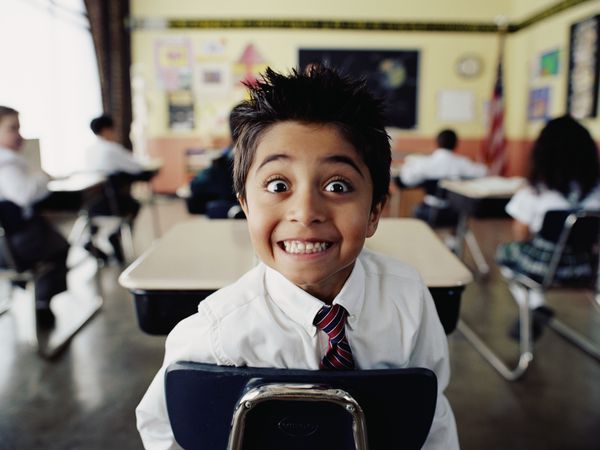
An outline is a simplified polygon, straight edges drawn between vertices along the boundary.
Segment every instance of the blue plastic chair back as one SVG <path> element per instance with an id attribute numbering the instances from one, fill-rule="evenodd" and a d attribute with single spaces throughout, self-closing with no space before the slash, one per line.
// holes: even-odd
<path id="1" fill-rule="evenodd" d="M 226 450 L 234 409 L 239 398 L 249 389 L 259 385 L 279 382 L 319 384 L 346 391 L 359 403 L 366 418 L 368 443 L 371 450 L 405 449 L 420 449 L 427 438 L 435 411 L 437 396 L 437 378 L 431 370 L 420 368 L 353 371 L 322 371 L 216 366 L 208 364 L 181 362 L 170 365 L 166 371 L 165 380 L 168 413 L 174 435 L 179 445 L 186 449 Z M 354 448 L 350 416 L 346 411 L 324 402 L 288 402 L 279 400 L 264 403 L 247 416 L 243 445 L 243 450 L 308 450 L 331 449 L 342 450 Z"/>

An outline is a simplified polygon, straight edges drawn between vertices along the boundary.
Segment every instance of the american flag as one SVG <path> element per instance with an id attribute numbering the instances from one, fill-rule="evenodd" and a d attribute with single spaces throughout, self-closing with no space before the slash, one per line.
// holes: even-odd
<path id="1" fill-rule="evenodd" d="M 506 168 L 506 143 L 504 131 L 504 108 L 503 85 L 503 74 L 502 59 L 503 53 L 501 45 L 495 83 L 492 98 L 490 102 L 489 113 L 489 120 L 488 133 L 484 141 L 483 150 L 483 154 L 484 160 L 488 166 L 490 175 L 502 175 Z"/>

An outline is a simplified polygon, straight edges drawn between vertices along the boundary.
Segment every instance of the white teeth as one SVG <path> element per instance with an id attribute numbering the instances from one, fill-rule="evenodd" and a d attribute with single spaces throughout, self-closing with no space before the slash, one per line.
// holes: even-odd
<path id="1" fill-rule="evenodd" d="M 298 254 L 304 254 L 317 253 L 325 250 L 332 244 L 325 242 L 305 242 L 299 241 L 293 240 L 295 241 L 283 241 L 284 248 L 287 253 Z"/>

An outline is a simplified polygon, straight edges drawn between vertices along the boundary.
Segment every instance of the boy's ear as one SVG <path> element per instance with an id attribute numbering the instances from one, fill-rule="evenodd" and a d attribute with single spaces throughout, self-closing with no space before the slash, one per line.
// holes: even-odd
<path id="1" fill-rule="evenodd" d="M 374 234 L 377 229 L 378 223 L 381 217 L 382 212 L 385 205 L 385 201 L 375 204 L 371 210 L 369 220 L 367 227 L 367 236 L 365 237 L 370 237 L 374 235 Z"/>
<path id="2" fill-rule="evenodd" d="M 245 197 L 243 197 L 239 194 L 236 194 L 237 199 L 246 217 L 248 217 L 248 208 L 247 203 Z"/>

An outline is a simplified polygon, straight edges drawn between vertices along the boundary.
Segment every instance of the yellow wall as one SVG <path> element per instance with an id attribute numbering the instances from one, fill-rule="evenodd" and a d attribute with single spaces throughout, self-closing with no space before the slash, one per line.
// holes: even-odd
<path id="1" fill-rule="evenodd" d="M 600 13 L 600 1 L 592 1 L 570 9 L 516 33 L 511 34 L 508 39 L 507 48 L 506 70 L 507 130 L 509 137 L 516 138 L 535 139 L 544 122 L 527 122 L 527 101 L 530 88 L 547 86 L 551 87 L 550 110 L 552 117 L 566 113 L 567 78 L 569 45 L 569 31 L 572 24 Z M 558 76 L 531 77 L 531 66 L 543 53 L 554 49 L 560 49 L 560 67 Z M 596 139 L 600 139 L 600 116 L 592 119 L 582 121 Z"/>
<path id="2" fill-rule="evenodd" d="M 492 87 L 496 57 L 497 37 L 491 34 L 437 33 L 413 33 L 401 34 L 386 32 L 365 32 L 305 30 L 247 30 L 211 31 L 189 30 L 184 33 L 176 31 L 137 31 L 134 36 L 134 49 L 135 73 L 143 76 L 146 81 L 148 98 L 151 109 L 149 129 L 152 137 L 167 134 L 167 95 L 159 89 L 154 72 L 153 52 L 155 39 L 168 35 L 189 37 L 193 48 L 200 49 L 211 40 L 225 42 L 225 54 L 216 58 L 197 55 L 195 61 L 235 61 L 248 43 L 253 43 L 272 67 L 277 70 L 285 70 L 297 66 L 298 48 L 333 48 L 418 49 L 420 53 L 418 116 L 418 128 L 414 131 L 401 131 L 405 133 L 433 134 L 445 124 L 438 121 L 436 109 L 436 96 L 441 89 L 465 89 L 474 91 L 476 98 L 476 120 L 471 123 L 455 125 L 461 134 L 467 136 L 480 135 L 483 124 L 483 104 L 489 97 Z M 230 106 L 243 98 L 244 92 L 240 89 L 233 89 L 229 95 L 216 98 L 196 98 L 197 113 L 196 132 L 206 133 L 212 130 L 223 131 L 225 117 Z M 455 72 L 454 67 L 459 57 L 466 53 L 480 54 L 484 62 L 482 75 L 473 79 L 460 78 Z"/>
<path id="3" fill-rule="evenodd" d="M 389 130 L 394 137 L 432 137 L 442 126 L 451 125 L 463 138 L 480 139 L 485 133 L 485 105 L 490 96 L 495 76 L 498 39 L 493 33 L 403 32 L 248 29 L 134 29 L 132 34 L 133 72 L 143 83 L 149 114 L 148 137 L 212 138 L 226 133 L 226 118 L 229 108 L 245 95 L 241 89 L 233 89 L 225 95 L 213 97 L 195 95 L 196 119 L 194 131 L 173 133 L 167 126 L 167 95 L 157 84 L 154 57 L 155 40 L 167 37 L 188 37 L 195 52 L 195 64 L 204 61 L 234 62 L 248 43 L 253 43 L 272 67 L 282 70 L 297 66 L 298 48 L 347 48 L 416 49 L 420 51 L 419 86 L 417 129 L 413 130 Z M 133 19 L 179 18 L 200 19 L 270 18 L 442 22 L 493 23 L 497 15 L 507 15 L 512 23 L 517 23 L 561 1 L 555 0 L 452 0 L 422 0 L 410 3 L 387 0 L 368 2 L 353 0 L 307 0 L 303 2 L 259 0 L 251 2 L 236 0 L 206 3 L 195 0 L 163 1 L 131 0 L 131 8 Z M 528 123 L 527 106 L 529 91 L 532 87 L 550 86 L 551 90 L 551 115 L 557 115 L 565 112 L 566 72 L 569 26 L 576 21 L 600 13 L 600 1 L 592 1 L 570 9 L 516 33 L 511 33 L 507 38 L 505 55 L 507 114 L 507 136 L 514 140 L 533 139 L 541 126 L 541 122 Z M 436 97 L 440 90 L 463 89 L 474 92 L 476 119 L 469 123 L 444 124 L 438 120 Z M 530 76 L 531 65 L 542 53 L 557 48 L 561 51 L 560 75 L 544 78 Z M 476 54 L 483 59 L 483 70 L 480 76 L 470 79 L 458 77 L 455 68 L 458 57 L 468 53 Z M 223 44 L 223 53 L 215 57 L 202 55 L 202 49 L 207 43 L 217 41 Z M 600 138 L 600 118 L 585 122 L 595 136 Z"/>

